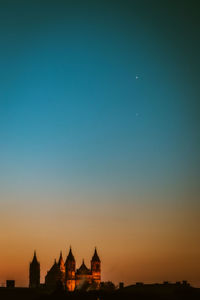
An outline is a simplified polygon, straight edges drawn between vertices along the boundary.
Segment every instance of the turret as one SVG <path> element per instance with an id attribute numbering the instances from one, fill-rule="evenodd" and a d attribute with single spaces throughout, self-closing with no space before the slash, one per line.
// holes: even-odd
<path id="1" fill-rule="evenodd" d="M 65 265 L 65 273 L 66 283 L 66 287 L 68 291 L 73 291 L 75 288 L 75 278 L 76 264 L 74 256 L 73 257 L 71 246 L 69 252 L 69 253 L 66 260 Z"/>
<path id="2" fill-rule="evenodd" d="M 99 256 L 98 257 L 96 246 L 95 249 L 94 254 L 91 261 L 91 267 L 92 279 L 99 287 L 101 280 L 101 262 Z"/>
<path id="3" fill-rule="evenodd" d="M 30 263 L 29 274 L 29 287 L 32 288 L 38 288 L 40 285 L 40 264 L 37 259 L 36 252 L 35 250 L 34 253 L 34 254 L 32 262 Z"/>
<path id="4" fill-rule="evenodd" d="M 58 261 L 58 265 L 61 271 L 65 273 L 65 265 L 62 255 L 62 251 L 60 251 L 60 256 Z"/>
<path id="5" fill-rule="evenodd" d="M 60 281 L 61 281 L 63 286 L 65 286 L 65 265 L 62 255 L 62 250 L 60 253 L 59 262 L 58 260 L 58 265 L 60 272 Z"/>

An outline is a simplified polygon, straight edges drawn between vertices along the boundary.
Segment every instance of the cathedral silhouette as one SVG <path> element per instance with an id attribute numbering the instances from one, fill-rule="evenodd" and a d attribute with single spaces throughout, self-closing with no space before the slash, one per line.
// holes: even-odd
<path id="1" fill-rule="evenodd" d="M 86 266 L 83 259 L 82 265 L 76 270 L 76 262 L 74 256 L 73 257 L 71 246 L 67 257 L 65 263 L 62 256 L 62 252 L 60 252 L 60 256 L 58 262 L 56 260 L 50 269 L 47 273 L 45 277 L 45 287 L 51 289 L 61 286 L 69 291 L 73 291 L 78 288 L 85 284 L 92 286 L 92 288 L 97 289 L 99 288 L 101 280 L 101 262 L 99 257 L 95 248 L 94 254 L 91 260 L 91 267 L 89 270 Z M 41 286 L 40 281 L 40 264 L 38 260 L 36 254 L 35 250 L 32 262 L 30 263 L 29 276 L 29 288 L 37 288 Z"/>

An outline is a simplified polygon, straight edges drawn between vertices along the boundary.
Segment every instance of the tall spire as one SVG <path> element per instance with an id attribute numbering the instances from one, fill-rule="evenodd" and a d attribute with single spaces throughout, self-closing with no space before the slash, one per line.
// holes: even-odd
<path id="1" fill-rule="evenodd" d="M 76 264 L 74 256 L 73 256 L 71 247 L 70 245 L 69 253 L 66 259 L 65 266 L 65 272 L 66 276 L 65 276 L 67 284 L 66 282 L 66 284 L 67 290 L 72 291 L 75 289 L 75 281 L 76 277 L 75 276 L 76 268 Z"/>
<path id="2" fill-rule="evenodd" d="M 63 259 L 62 255 L 62 251 L 60 251 L 60 255 L 58 263 L 60 265 L 62 263 Z"/>
<path id="3" fill-rule="evenodd" d="M 34 250 L 34 255 L 33 256 L 32 263 L 38 263 L 36 252 L 36 250 Z"/>
<path id="4" fill-rule="evenodd" d="M 58 265 L 61 271 L 64 272 L 65 272 L 65 266 L 62 254 L 62 251 L 60 251 L 60 256 L 58 261 Z"/>
<path id="5" fill-rule="evenodd" d="M 93 261 L 97 262 L 100 262 L 100 259 L 97 253 L 97 250 L 95 246 L 94 256 L 93 254 L 92 261 L 95 262 Z"/>
<path id="6" fill-rule="evenodd" d="M 68 261 L 72 262 L 73 261 L 74 263 L 75 260 L 74 255 L 73 257 L 71 246 L 70 247 L 69 253 L 66 259 L 66 262 L 70 262 Z"/>
<path id="7" fill-rule="evenodd" d="M 29 285 L 32 289 L 33 288 L 39 287 L 40 283 L 40 264 L 37 259 L 36 252 L 36 250 L 34 250 L 34 253 L 32 261 L 30 264 L 29 271 Z"/>

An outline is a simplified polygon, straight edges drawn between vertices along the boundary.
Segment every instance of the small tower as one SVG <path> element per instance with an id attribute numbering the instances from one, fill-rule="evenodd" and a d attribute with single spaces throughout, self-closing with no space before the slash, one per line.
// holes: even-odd
<path id="1" fill-rule="evenodd" d="M 62 251 L 60 251 L 60 256 L 58 261 L 58 265 L 61 271 L 64 272 L 65 272 L 65 266 L 64 261 L 62 255 Z"/>
<path id="2" fill-rule="evenodd" d="M 94 254 L 91 261 L 91 268 L 92 278 L 93 282 L 97 284 L 97 288 L 98 287 L 100 286 L 101 278 L 101 262 L 99 257 L 97 253 L 96 246 L 95 249 Z"/>
<path id="3" fill-rule="evenodd" d="M 63 285 L 65 285 L 65 266 L 64 261 L 62 256 L 62 252 L 61 250 L 59 259 L 58 264 L 58 266 L 60 270 L 61 274 L 61 278 L 60 278 Z"/>
<path id="4" fill-rule="evenodd" d="M 32 262 L 30 263 L 29 274 L 29 287 L 32 288 L 38 288 L 40 285 L 40 264 L 37 259 L 36 255 L 36 251 L 34 251 L 34 254 Z"/>
<path id="5" fill-rule="evenodd" d="M 71 246 L 69 252 L 69 253 L 66 260 L 65 265 L 65 271 L 66 289 L 69 291 L 73 291 L 75 288 L 75 278 L 76 264 L 75 259 L 72 253 Z"/>

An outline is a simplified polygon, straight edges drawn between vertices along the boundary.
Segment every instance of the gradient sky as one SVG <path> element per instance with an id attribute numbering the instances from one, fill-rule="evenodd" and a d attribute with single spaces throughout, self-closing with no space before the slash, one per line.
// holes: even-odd
<path id="1" fill-rule="evenodd" d="M 61 249 L 65 256 L 71 244 L 78 266 L 83 257 L 88 265 L 96 245 L 102 260 L 102 280 L 123 281 L 128 285 L 137 281 L 151 282 L 189 280 L 192 284 L 200 286 L 200 247 L 199 162 L 200 144 L 199 138 L 200 60 L 200 9 L 198 1 L 100 0 L 70 0 L 0 0 L 0 237 L 0 285 L 7 279 L 16 279 L 16 285 L 28 285 L 28 265 L 36 248 L 41 265 L 42 279 Z"/>

